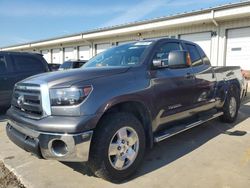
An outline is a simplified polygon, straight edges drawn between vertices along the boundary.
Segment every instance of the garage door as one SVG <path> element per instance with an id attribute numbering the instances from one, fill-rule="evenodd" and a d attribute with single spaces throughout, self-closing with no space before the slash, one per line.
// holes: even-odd
<path id="1" fill-rule="evenodd" d="M 47 62 L 47 63 L 51 63 L 51 60 L 50 55 L 48 50 L 44 50 L 40 53 L 42 53 L 44 58 Z"/>
<path id="2" fill-rule="evenodd" d="M 89 60 L 90 58 L 90 47 L 88 46 L 80 46 L 79 48 L 79 52 L 78 56 L 80 60 Z"/>
<path id="3" fill-rule="evenodd" d="M 64 61 L 66 61 L 76 59 L 75 55 L 74 54 L 74 48 L 72 47 L 66 47 L 68 48 L 64 48 Z"/>
<path id="4" fill-rule="evenodd" d="M 211 32 L 202 32 L 204 33 L 199 33 L 187 34 L 181 35 L 180 38 L 184 40 L 190 41 L 196 43 L 203 49 L 206 54 L 208 58 L 211 58 Z"/>
<path id="5" fill-rule="evenodd" d="M 61 56 L 60 49 L 53 49 L 52 52 L 52 63 L 61 64 L 62 64 L 62 60 Z"/>
<path id="6" fill-rule="evenodd" d="M 134 41 L 120 41 L 122 42 L 117 42 L 117 45 L 120 45 L 132 42 L 136 42 Z"/>
<path id="7" fill-rule="evenodd" d="M 227 41 L 226 60 L 226 65 L 229 66 L 241 66 L 242 69 L 246 70 L 250 70 L 250 28 L 243 28 L 239 29 L 232 29 L 228 30 Z"/>
<path id="8" fill-rule="evenodd" d="M 111 45 L 108 43 L 104 43 L 106 44 L 97 44 L 96 47 L 96 54 L 100 53 L 104 51 L 109 48 L 110 48 Z"/>

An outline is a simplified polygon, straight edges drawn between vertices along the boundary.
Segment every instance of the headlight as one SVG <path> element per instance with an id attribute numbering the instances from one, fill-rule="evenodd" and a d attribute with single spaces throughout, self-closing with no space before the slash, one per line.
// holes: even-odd
<path id="1" fill-rule="evenodd" d="M 52 106 L 68 106 L 80 104 L 91 92 L 92 90 L 92 86 L 85 86 L 87 87 L 79 88 L 74 88 L 76 87 L 69 88 L 51 89 L 50 90 L 51 107 Z"/>

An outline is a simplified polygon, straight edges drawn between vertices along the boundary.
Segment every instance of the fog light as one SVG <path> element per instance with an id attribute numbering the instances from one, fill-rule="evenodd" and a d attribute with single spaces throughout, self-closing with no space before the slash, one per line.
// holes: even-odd
<path id="1" fill-rule="evenodd" d="M 61 157 L 59 156 L 63 156 L 67 154 L 68 150 L 66 143 L 61 140 L 55 140 L 52 142 L 51 149 L 52 151 L 55 155 Z"/>

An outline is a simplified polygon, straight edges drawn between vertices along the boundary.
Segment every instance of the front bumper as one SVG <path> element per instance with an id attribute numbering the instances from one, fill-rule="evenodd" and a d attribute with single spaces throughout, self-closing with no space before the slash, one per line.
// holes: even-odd
<path id="1" fill-rule="evenodd" d="M 17 145 L 27 151 L 36 154 L 38 157 L 48 159 L 54 159 L 60 161 L 79 162 L 88 161 L 90 147 L 93 131 L 87 131 L 82 133 L 74 134 L 53 133 L 43 132 L 36 131 L 18 123 L 12 120 L 7 123 L 6 130 L 7 134 L 10 139 Z"/>

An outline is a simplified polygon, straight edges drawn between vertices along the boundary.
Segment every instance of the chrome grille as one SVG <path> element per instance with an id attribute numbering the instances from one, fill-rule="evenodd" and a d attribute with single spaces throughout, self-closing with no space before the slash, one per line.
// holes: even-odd
<path id="1" fill-rule="evenodd" d="M 42 117 L 44 113 L 43 112 L 42 103 L 41 90 L 40 85 L 35 84 L 21 83 L 15 86 L 12 99 L 12 107 L 16 109 L 18 111 L 31 118 L 40 118 Z"/>

